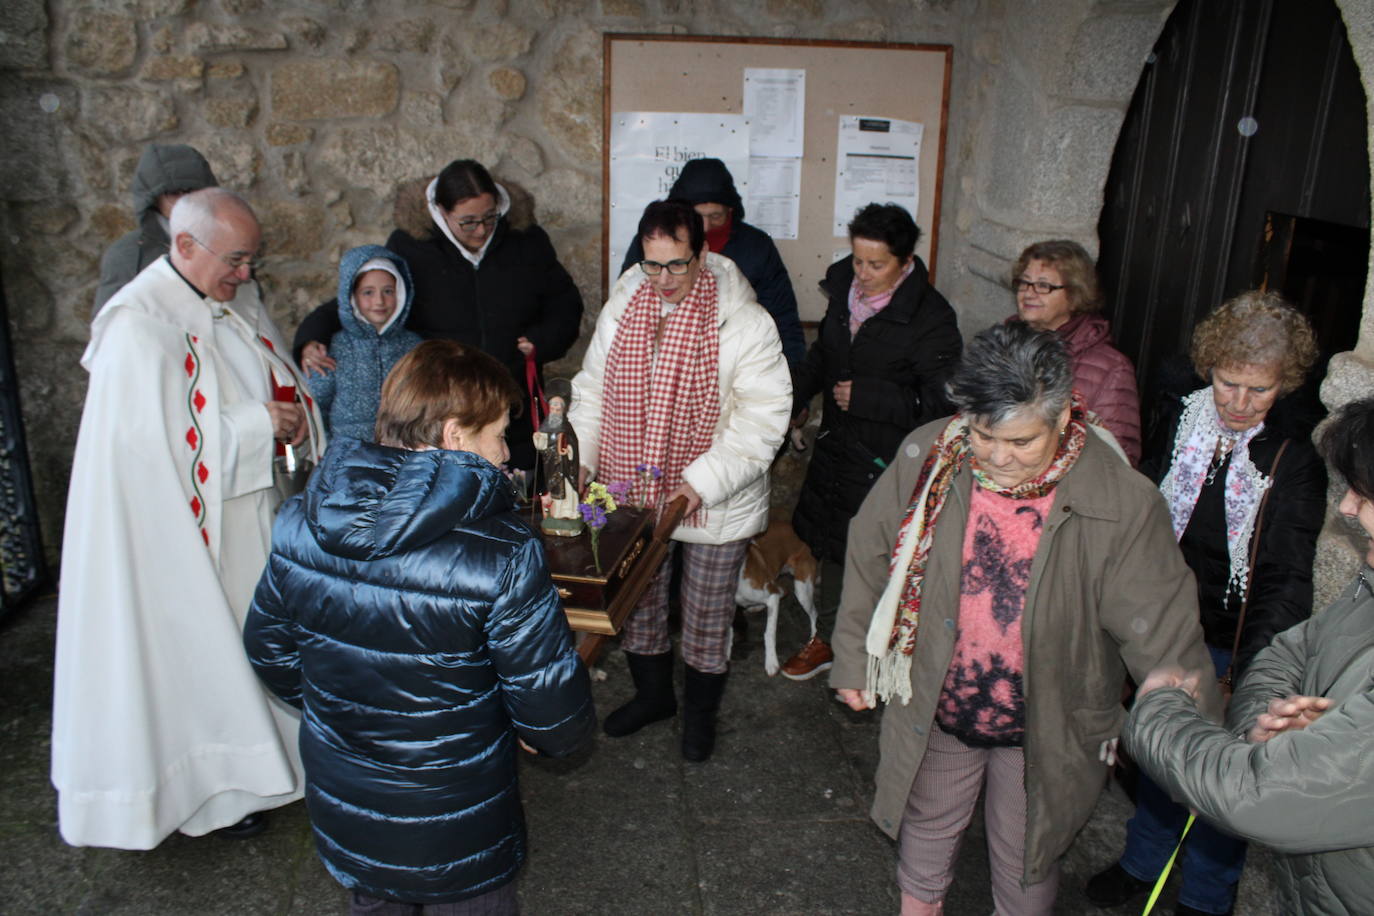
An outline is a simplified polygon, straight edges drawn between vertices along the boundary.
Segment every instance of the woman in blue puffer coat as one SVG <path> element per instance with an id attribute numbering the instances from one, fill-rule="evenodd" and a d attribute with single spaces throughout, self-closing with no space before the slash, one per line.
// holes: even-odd
<path id="1" fill-rule="evenodd" d="M 425 341 L 398 363 L 383 387 L 376 446 L 351 439 L 335 439 L 304 493 L 284 504 L 274 527 L 272 553 L 249 613 L 243 639 L 255 669 L 274 694 L 303 711 L 300 745 L 306 780 L 305 797 L 321 857 L 334 877 L 353 891 L 353 912 L 385 912 L 390 903 L 428 905 L 470 901 L 484 913 L 516 913 L 513 879 L 525 856 L 525 828 L 517 789 L 516 745 L 556 756 L 576 750 L 596 724 L 587 673 L 576 654 L 539 538 L 516 516 L 514 490 L 497 466 L 508 458 L 504 435 L 510 407 L 520 396 L 507 371 L 491 357 L 450 340 Z"/>

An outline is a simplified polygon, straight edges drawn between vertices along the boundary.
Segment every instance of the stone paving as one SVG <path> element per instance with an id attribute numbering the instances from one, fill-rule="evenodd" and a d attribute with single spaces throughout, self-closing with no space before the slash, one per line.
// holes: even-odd
<path id="1" fill-rule="evenodd" d="M 717 753 L 707 764 L 687 764 L 678 756 L 676 722 L 659 723 L 628 739 L 612 740 L 600 735 L 588 750 L 568 760 L 525 759 L 522 786 L 530 833 L 529 861 L 518 881 L 525 914 L 708 914 L 896 914 L 899 902 L 893 878 L 894 847 L 866 818 L 877 755 L 877 721 L 873 713 L 855 714 L 833 701 L 821 678 L 799 683 L 765 676 L 757 640 L 763 621 L 751 616 L 751 639 L 740 642 L 724 705 Z M 54 793 L 48 781 L 52 641 L 55 599 L 46 596 L 0 623 L 0 683 L 4 684 L 0 758 L 0 914 L 341 914 L 347 899 L 316 858 L 302 803 L 273 812 L 268 832 L 247 842 L 174 835 L 150 853 L 70 848 L 56 834 Z M 1119 852 L 1130 804 L 1116 787 L 1109 789 L 1066 860 L 1057 913 L 1104 913 L 1082 899 L 1082 882 Z M 992 913 L 981 819 L 971 828 L 945 912 L 951 916 Z M 1273 915 L 1272 860 L 1265 850 L 1252 850 L 1237 914 Z M 616 650 L 603 657 L 595 693 L 601 714 L 626 699 L 631 691 L 622 655 Z M 779 631 L 782 655 L 802 640 L 801 613 L 784 611 Z M 1170 889 L 1156 912 L 1170 913 L 1175 893 Z"/>

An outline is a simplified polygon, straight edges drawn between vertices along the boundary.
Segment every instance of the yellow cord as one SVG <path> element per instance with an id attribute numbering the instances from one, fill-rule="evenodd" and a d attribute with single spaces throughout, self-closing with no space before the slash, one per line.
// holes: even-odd
<path id="1" fill-rule="evenodd" d="M 1190 813 L 1178 843 L 1159 876 L 1143 910 L 1142 916 L 1149 916 L 1165 884 L 1180 849 L 1195 818 L 1194 814 Z"/>

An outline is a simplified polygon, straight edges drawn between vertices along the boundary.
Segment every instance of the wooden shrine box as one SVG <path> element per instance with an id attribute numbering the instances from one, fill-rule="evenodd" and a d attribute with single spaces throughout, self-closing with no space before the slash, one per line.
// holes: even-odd
<path id="1" fill-rule="evenodd" d="M 622 506 L 607 516 L 607 522 L 599 536 L 600 573 L 593 562 L 590 534 L 585 532 L 575 537 L 542 536 L 550 569 L 572 630 L 607 636 L 615 636 L 652 579 L 651 570 L 641 568 L 649 558 L 652 514 L 646 510 Z"/>

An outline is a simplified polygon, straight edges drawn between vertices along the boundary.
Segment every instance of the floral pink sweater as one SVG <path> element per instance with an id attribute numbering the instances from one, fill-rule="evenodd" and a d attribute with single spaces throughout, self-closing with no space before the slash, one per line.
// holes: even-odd
<path id="1" fill-rule="evenodd" d="M 1023 743 L 1025 722 L 1023 684 L 1024 659 L 1022 617 L 1031 568 L 1045 520 L 1054 502 L 1054 492 L 1035 499 L 1010 499 L 974 485 L 971 492 L 970 513 L 963 546 L 960 592 L 959 626 L 952 659 L 937 710 L 937 721 L 944 730 L 973 746 L 1019 746 Z"/>

